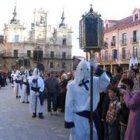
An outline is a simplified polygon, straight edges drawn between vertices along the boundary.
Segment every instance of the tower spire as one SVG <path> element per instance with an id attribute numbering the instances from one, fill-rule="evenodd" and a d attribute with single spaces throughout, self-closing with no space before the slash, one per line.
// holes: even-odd
<path id="1" fill-rule="evenodd" d="M 90 13 L 93 13 L 92 3 L 91 5 L 90 3 Z"/>
<path id="2" fill-rule="evenodd" d="M 64 26 L 65 25 L 64 20 L 65 20 L 64 13 L 64 8 L 62 13 L 61 20 L 61 24 L 60 22 L 59 27 Z"/>
<path id="3" fill-rule="evenodd" d="M 10 23 L 13 24 L 11 23 L 16 23 L 17 22 L 16 15 L 17 17 L 16 5 L 16 0 L 15 2 L 14 10 L 13 14 L 13 18 L 12 18 Z"/>

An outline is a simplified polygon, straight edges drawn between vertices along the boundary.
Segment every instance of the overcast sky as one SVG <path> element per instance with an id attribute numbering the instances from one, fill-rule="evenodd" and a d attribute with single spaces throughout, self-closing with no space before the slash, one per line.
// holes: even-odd
<path id="1" fill-rule="evenodd" d="M 17 15 L 19 19 L 20 19 L 22 23 L 24 22 L 26 26 L 29 26 L 33 19 L 33 12 L 35 8 L 37 9 L 42 8 L 46 11 L 48 12 L 48 24 L 53 25 L 51 26 L 57 27 L 61 21 L 61 17 L 63 9 L 64 9 L 65 13 L 65 18 L 66 16 L 65 23 L 68 24 L 73 30 L 73 54 L 74 56 L 77 52 L 79 47 L 79 42 L 77 38 L 78 38 L 79 34 L 78 30 L 79 20 L 81 19 L 81 15 L 89 11 L 90 5 L 91 4 L 93 5 L 93 9 L 94 11 L 99 13 L 102 15 L 102 19 L 120 19 L 128 16 L 131 15 L 134 8 L 140 8 L 140 1 L 138 0 L 116 0 L 118 1 L 110 0 L 1 0 L 0 9 L 0 31 L 1 33 L 4 23 L 8 23 L 12 17 L 13 10 L 16 2 L 18 15 Z"/>

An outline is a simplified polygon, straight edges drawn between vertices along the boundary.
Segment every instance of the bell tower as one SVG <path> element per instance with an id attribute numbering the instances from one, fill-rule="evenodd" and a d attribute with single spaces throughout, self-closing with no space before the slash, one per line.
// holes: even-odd
<path id="1" fill-rule="evenodd" d="M 34 41 L 45 41 L 46 39 L 47 25 L 47 12 L 45 12 L 42 8 L 38 10 L 35 9 L 34 12 L 34 19 L 32 24 L 31 22 L 31 40 Z"/>

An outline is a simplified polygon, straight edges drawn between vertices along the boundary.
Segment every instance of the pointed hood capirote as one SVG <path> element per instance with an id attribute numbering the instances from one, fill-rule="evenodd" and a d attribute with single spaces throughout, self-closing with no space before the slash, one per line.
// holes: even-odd
<path id="1" fill-rule="evenodd" d="M 90 65 L 88 61 L 84 60 L 82 60 L 82 62 L 81 60 L 77 66 L 75 73 L 75 78 L 73 79 L 77 82 L 75 83 L 79 83 L 77 84 L 81 83 L 82 80 L 88 80 L 90 77 Z"/>
<path id="2" fill-rule="evenodd" d="M 36 67 L 33 71 L 33 76 L 34 78 L 38 78 L 40 75 L 39 69 L 37 68 Z"/>

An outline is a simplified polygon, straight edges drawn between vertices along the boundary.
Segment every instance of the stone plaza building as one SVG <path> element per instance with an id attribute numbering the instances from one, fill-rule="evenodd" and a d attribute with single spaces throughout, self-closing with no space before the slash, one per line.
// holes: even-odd
<path id="1" fill-rule="evenodd" d="M 99 57 L 100 55 L 100 59 L 99 62 L 103 67 L 107 67 L 111 69 L 111 72 L 116 65 L 121 65 L 124 69 L 128 69 L 130 59 L 133 55 L 137 57 L 139 64 L 140 62 L 140 9 L 137 8 L 133 10 L 132 15 L 131 15 L 120 20 L 106 20 L 105 23 L 104 38 L 105 44 L 104 42 L 104 47 L 101 51 Z"/>
<path id="2" fill-rule="evenodd" d="M 31 24 L 31 28 L 28 32 L 26 28 L 23 23 L 22 25 L 20 22 L 17 18 L 16 6 L 15 6 L 13 14 L 13 18 L 11 19 L 10 23 L 4 25 L 4 33 L 2 37 L 2 41 L 3 40 L 0 44 L 2 46 L 0 51 L 1 67 L 6 69 L 10 69 L 19 68 L 23 66 L 27 68 L 33 68 L 38 64 L 42 66 L 43 64 L 44 69 L 47 71 L 68 71 L 72 70 L 72 28 L 68 27 L 68 26 L 65 22 L 64 11 L 63 11 L 60 24 L 56 28 L 52 28 L 51 25 L 48 25 L 47 16 L 47 12 L 46 12 L 42 9 L 34 10 L 33 17 L 33 21 Z"/>

